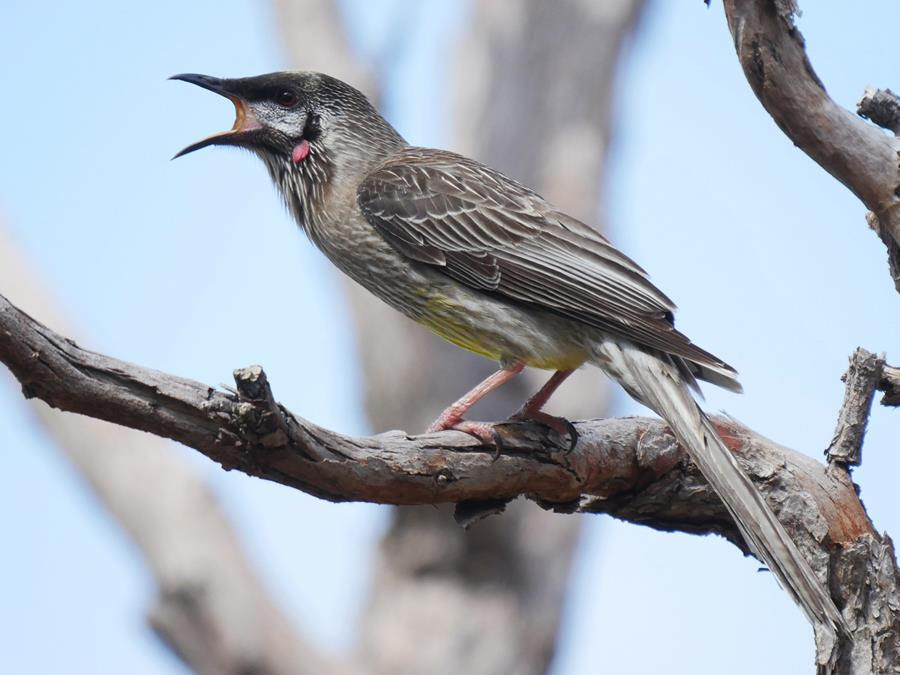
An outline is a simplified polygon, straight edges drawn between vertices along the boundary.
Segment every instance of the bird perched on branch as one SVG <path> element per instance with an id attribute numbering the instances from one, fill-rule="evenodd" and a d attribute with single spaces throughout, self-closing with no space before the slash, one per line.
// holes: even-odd
<path id="1" fill-rule="evenodd" d="M 498 362 L 500 369 L 446 409 L 428 430 L 458 429 L 473 434 L 487 444 L 495 443 L 492 425 L 463 419 L 468 408 L 528 366 L 556 371 L 513 417 L 534 420 L 576 439 L 574 426 L 541 410 L 554 391 L 576 368 L 589 363 L 602 369 L 632 396 L 665 419 L 684 448 L 727 507 L 750 548 L 769 566 L 814 624 L 832 631 L 844 623 L 832 600 L 773 513 L 693 398 L 698 379 L 740 392 L 734 369 L 694 344 L 673 326 L 674 303 L 650 282 L 645 271 L 592 228 L 565 214 L 529 189 L 481 163 L 453 153 L 409 146 L 358 90 L 328 75 L 308 72 L 284 72 L 233 80 L 192 74 L 173 76 L 231 99 L 236 109 L 235 127 L 185 148 L 176 157 L 213 144 L 246 147 L 261 157 L 292 215 L 311 239 L 339 269 L 393 307 L 453 343 Z"/>

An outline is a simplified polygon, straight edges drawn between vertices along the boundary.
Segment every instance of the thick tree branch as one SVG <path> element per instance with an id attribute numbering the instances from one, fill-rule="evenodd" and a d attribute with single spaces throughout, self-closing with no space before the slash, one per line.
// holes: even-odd
<path id="1" fill-rule="evenodd" d="M 541 427 L 525 423 L 507 423 L 500 427 L 505 446 L 499 458 L 467 434 L 452 432 L 412 436 L 398 430 L 370 437 L 348 437 L 304 421 L 276 403 L 263 370 L 257 366 L 235 370 L 236 392 L 226 392 L 194 381 L 148 369 L 86 350 L 36 321 L 0 296 L 0 358 L 20 381 L 26 397 L 38 397 L 53 406 L 167 437 L 196 449 L 223 466 L 287 485 L 335 502 L 352 500 L 396 504 L 454 503 L 471 500 L 510 500 L 522 494 L 559 511 L 605 512 L 665 529 L 684 529 L 695 532 L 717 532 L 741 544 L 723 506 L 686 461 L 669 431 L 661 422 L 643 418 L 611 419 L 578 423 L 580 441 L 570 453 L 566 441 Z M 802 491 L 811 493 L 830 530 L 829 542 L 843 544 L 872 529 L 848 481 L 827 476 L 824 466 L 760 438 L 734 421 L 718 421 L 729 446 L 750 465 L 747 470 L 761 478 L 770 478 L 784 469 Z M 686 492 L 661 499 L 656 492 L 663 484 Z M 680 474 L 676 483 L 669 482 L 676 467 Z"/>
<path id="2" fill-rule="evenodd" d="M 887 245 L 892 278 L 900 292 L 900 154 L 900 140 L 883 132 L 837 104 L 830 98 L 808 59 L 803 38 L 793 21 L 798 8 L 793 0 L 724 0 L 725 10 L 740 61 L 749 84 L 766 110 L 791 141 L 855 194 L 871 212 L 870 225 Z M 866 114 L 880 115 L 883 105 L 877 114 L 870 106 Z"/>
<path id="3" fill-rule="evenodd" d="M 258 366 L 235 371 L 237 392 L 229 393 L 194 381 L 148 369 L 86 350 L 36 321 L 0 296 L 0 357 L 21 383 L 26 398 L 36 397 L 61 410 L 87 415 L 176 440 L 205 454 L 228 470 L 236 469 L 334 501 L 359 500 L 379 503 L 418 504 L 513 498 L 525 492 L 547 503 L 563 503 L 573 511 L 582 494 L 593 494 L 593 480 L 603 482 L 631 472 L 628 460 L 615 454 L 603 461 L 613 461 L 600 475 L 586 465 L 595 443 L 622 443 L 637 448 L 637 436 L 649 430 L 643 422 L 610 422 L 585 428 L 580 446 L 568 456 L 538 429 L 528 425 L 509 424 L 506 453 L 497 461 L 469 435 L 455 432 L 409 437 L 403 431 L 352 439 L 300 419 L 275 403 L 264 374 Z M 662 470 L 667 470 L 678 461 L 672 458 Z M 601 486 L 597 495 L 609 492 Z"/>
<path id="4" fill-rule="evenodd" d="M 507 501 L 523 495 L 555 511 L 604 513 L 659 529 L 721 534 L 746 551 L 726 511 L 661 422 L 642 418 L 612 419 L 578 423 L 580 441 L 570 453 L 550 432 L 529 424 L 507 424 L 501 428 L 506 448 L 498 458 L 471 437 L 454 431 L 413 437 L 398 431 L 365 438 L 346 437 L 300 419 L 276 403 L 264 374 L 257 366 L 236 371 L 237 392 L 230 393 L 87 351 L 25 315 L 0 295 L 0 358 L 20 381 L 26 396 L 38 397 L 53 405 L 171 438 L 195 448 L 221 464 L 334 501 L 355 500 L 396 504 L 421 504 Z M 805 456 L 776 445 L 731 420 L 718 419 L 719 430 L 822 579 L 826 581 L 855 634 L 821 663 L 823 672 L 877 672 L 900 651 L 900 621 L 895 601 L 900 595 L 900 580 L 890 539 L 875 532 L 845 471 L 833 471 Z"/>

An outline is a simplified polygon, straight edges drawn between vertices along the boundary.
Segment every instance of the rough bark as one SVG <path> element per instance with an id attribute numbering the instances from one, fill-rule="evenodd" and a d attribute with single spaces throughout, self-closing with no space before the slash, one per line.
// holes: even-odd
<path id="1" fill-rule="evenodd" d="M 171 438 L 196 449 L 223 466 L 287 485 L 331 501 L 358 500 L 392 504 L 489 503 L 495 506 L 523 495 L 544 507 L 563 512 L 608 513 L 624 520 L 666 530 L 721 534 L 747 552 L 726 510 L 662 422 L 641 418 L 610 419 L 577 423 L 580 439 L 573 450 L 541 426 L 518 423 L 501 425 L 505 449 L 495 458 L 494 450 L 459 432 L 413 436 L 397 431 L 370 437 L 348 437 L 306 422 L 277 404 L 261 367 L 251 367 L 235 371 L 237 391 L 233 393 L 91 352 L 33 320 L 0 296 L 0 358 L 20 381 L 26 396 L 40 398 L 53 406 Z M 716 427 L 828 588 L 852 630 L 820 662 L 820 673 L 890 673 L 900 654 L 900 579 L 890 538 L 874 531 L 847 472 L 834 464 L 828 467 L 769 441 L 731 419 L 718 418 Z"/>
<path id="2" fill-rule="evenodd" d="M 879 126 L 891 131 L 896 135 L 900 135 L 900 98 L 889 89 L 882 90 L 871 87 L 867 87 L 857 105 L 857 112 L 860 116 L 868 119 Z"/>
<path id="3" fill-rule="evenodd" d="M 883 356 L 877 356 L 863 349 L 857 349 L 852 356 L 848 370 L 842 378 L 846 385 L 844 402 L 839 413 L 837 424 L 833 438 L 826 451 L 829 463 L 835 462 L 845 467 L 857 466 L 861 463 L 862 447 L 875 390 L 882 379 L 885 364 Z"/>
<path id="4" fill-rule="evenodd" d="M 878 390 L 885 392 L 881 400 L 881 405 L 894 406 L 900 406 L 900 368 L 884 366 L 882 372 L 882 377 L 878 384 Z"/>
<path id="5" fill-rule="evenodd" d="M 853 192 L 870 211 L 869 224 L 887 246 L 890 270 L 896 288 L 900 293 L 900 140 L 885 133 L 834 102 L 813 69 L 805 50 L 805 41 L 793 20 L 798 8 L 794 0 L 724 0 L 725 11 L 741 65 L 752 89 L 768 113 L 794 144 Z M 876 101 L 874 94 L 863 96 L 859 112 L 890 128 L 897 105 L 896 98 L 888 91 L 881 92 Z"/>
<path id="6" fill-rule="evenodd" d="M 372 588 L 361 629 L 362 660 L 381 673 L 544 673 L 553 654 L 568 574 L 580 527 L 574 518 L 559 518 L 519 501 L 499 519 L 488 519 L 463 532 L 444 507 L 398 509 L 376 557 Z M 517 176 L 587 222 L 598 222 L 603 167 L 610 134 L 612 85 L 623 42 L 631 31 L 644 0 L 615 0 L 599 12 L 593 4 L 572 0 L 550 4 L 511 0 L 475 1 L 465 36 L 453 58 L 459 73 L 450 86 L 456 106 L 452 146 Z M 424 429 L 445 406 L 484 377 L 496 365 L 465 353 L 404 320 L 350 283 L 345 285 L 354 316 L 364 372 L 366 409 L 373 428 Z M 355 78 L 365 71 L 348 48 L 340 18 L 330 3 L 324 9 L 321 0 L 279 0 L 278 5 L 286 43 L 296 65 Z M 556 410 L 568 416 L 597 416 L 607 409 L 607 390 L 600 374 L 588 370 L 569 380 L 552 402 Z M 492 395 L 473 414 L 491 419 L 507 416 L 539 386 L 548 373 L 530 372 Z M 490 510 L 490 503 L 456 512 L 459 519 L 471 523 Z M 377 85 L 370 76 L 363 81 L 371 97 L 378 98 Z M 303 37 L 311 32 L 328 38 L 311 43 Z M 548 138 L 546 119 L 553 119 L 554 138 Z M 538 137 L 542 143 L 522 144 L 518 139 Z"/>
<path id="7" fill-rule="evenodd" d="M 37 399 L 28 405 L 60 449 L 139 548 L 158 587 L 158 598 L 149 615 L 150 624 L 163 641 L 196 673 L 214 675 L 256 672 L 269 674 L 343 672 L 344 668 L 316 651 L 297 634 L 250 565 L 233 530 L 210 490 L 175 456 L 169 444 L 156 437 L 78 415 L 61 415 Z M 64 324 L 63 314 L 40 288 L 11 240 L 0 229 L 0 287 L 15 289 L 16 300 L 60 327 Z"/>

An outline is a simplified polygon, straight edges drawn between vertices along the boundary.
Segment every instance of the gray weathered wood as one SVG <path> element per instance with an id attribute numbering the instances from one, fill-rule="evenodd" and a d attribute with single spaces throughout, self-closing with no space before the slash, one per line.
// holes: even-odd
<path id="1" fill-rule="evenodd" d="M 900 165 L 896 159 L 900 148 L 900 139 L 889 135 L 838 104 L 830 97 L 807 57 L 804 39 L 793 20 L 798 10 L 795 0 L 724 0 L 725 11 L 740 62 L 748 82 L 765 109 L 793 143 L 856 195 L 871 212 L 869 223 L 887 246 L 891 273 L 896 288 L 900 293 Z"/>
<path id="2" fill-rule="evenodd" d="M 877 89 L 873 87 L 867 87 L 857 105 L 857 113 L 861 116 L 886 129 L 890 130 L 896 135 L 900 135 L 900 98 L 889 89 Z"/>
<path id="3" fill-rule="evenodd" d="M 887 406 L 900 406 L 900 368 L 889 366 L 884 366 L 882 372 L 882 378 L 878 385 L 878 389 L 884 393 L 880 403 Z"/>
<path id="4" fill-rule="evenodd" d="M 826 456 L 829 463 L 835 462 L 846 467 L 858 466 L 861 462 L 862 447 L 874 393 L 882 377 L 885 357 L 876 355 L 859 347 L 851 357 L 848 369 L 842 378 L 846 385 L 844 400 L 840 410 L 834 435 L 826 451 Z"/>

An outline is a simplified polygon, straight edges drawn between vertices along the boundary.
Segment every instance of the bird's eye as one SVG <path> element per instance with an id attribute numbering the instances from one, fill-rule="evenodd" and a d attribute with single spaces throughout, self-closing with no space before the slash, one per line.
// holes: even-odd
<path id="1" fill-rule="evenodd" d="M 290 90 L 284 89 L 286 90 L 281 90 L 275 95 L 274 100 L 279 106 L 286 108 L 291 108 L 297 105 L 299 99 L 298 98 L 297 94 Z"/>

